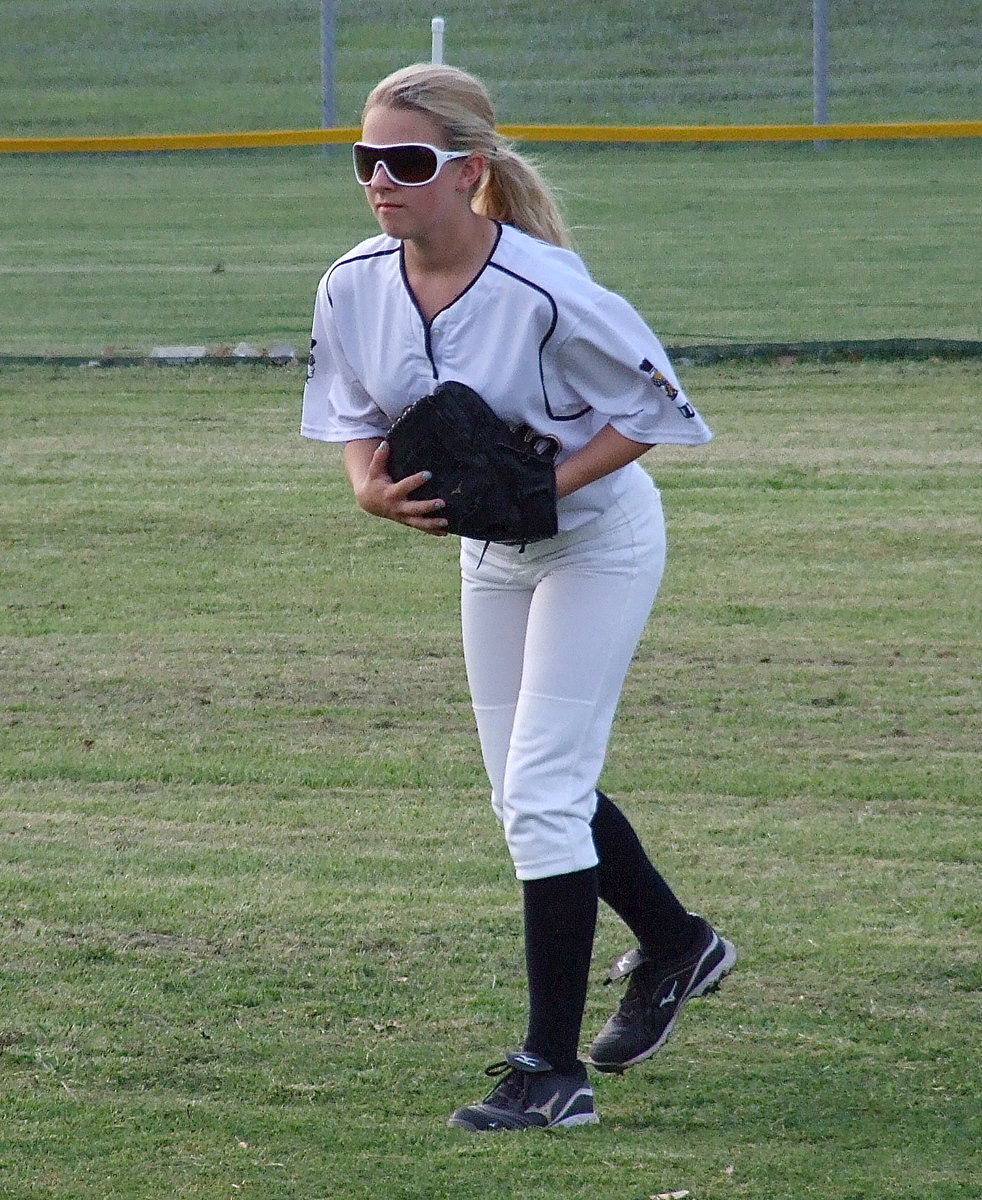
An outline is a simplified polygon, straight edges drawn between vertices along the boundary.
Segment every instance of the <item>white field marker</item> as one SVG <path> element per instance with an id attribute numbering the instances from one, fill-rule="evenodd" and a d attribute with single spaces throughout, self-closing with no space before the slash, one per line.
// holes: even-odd
<path id="1" fill-rule="evenodd" d="M 444 60 L 444 44 L 445 18 L 436 15 L 431 21 L 431 62 L 435 64 L 442 64 Z"/>

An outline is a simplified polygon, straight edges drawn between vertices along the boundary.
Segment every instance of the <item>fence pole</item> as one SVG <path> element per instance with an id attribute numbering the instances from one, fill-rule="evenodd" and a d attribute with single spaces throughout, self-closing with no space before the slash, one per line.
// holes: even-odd
<path id="1" fill-rule="evenodd" d="M 335 92 L 335 68 L 336 46 L 334 0 L 321 0 L 321 56 L 322 78 L 322 127 L 331 128 L 337 125 L 337 116 Z"/>
<path id="2" fill-rule="evenodd" d="M 443 17 L 433 16 L 431 23 L 431 63 L 436 64 L 443 64 L 444 58 L 444 41 L 445 21 Z"/>
<path id="3" fill-rule="evenodd" d="M 829 0 L 813 0 L 813 123 L 819 125 L 828 123 L 829 115 L 828 41 L 829 15 L 828 8 Z M 815 150 L 827 149 L 827 142 L 820 140 L 813 143 Z"/>

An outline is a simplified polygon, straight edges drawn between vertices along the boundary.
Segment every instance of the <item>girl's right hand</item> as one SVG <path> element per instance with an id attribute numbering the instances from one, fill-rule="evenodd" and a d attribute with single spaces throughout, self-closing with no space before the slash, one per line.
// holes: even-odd
<path id="1" fill-rule="evenodd" d="M 422 472 L 409 476 L 398 482 L 393 481 L 388 472 L 389 444 L 383 440 L 371 457 L 365 474 L 354 490 L 357 503 L 365 511 L 373 515 L 394 521 L 436 536 L 447 536 L 447 520 L 438 515 L 445 506 L 442 499 L 411 500 L 410 495 L 430 478 L 429 472 Z"/>

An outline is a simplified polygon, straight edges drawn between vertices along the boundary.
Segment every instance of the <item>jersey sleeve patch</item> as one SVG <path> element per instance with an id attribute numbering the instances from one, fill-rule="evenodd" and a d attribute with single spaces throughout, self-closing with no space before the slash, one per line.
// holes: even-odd
<path id="1" fill-rule="evenodd" d="M 644 358 L 638 368 L 650 378 L 653 385 L 663 391 L 670 400 L 676 400 L 678 396 L 678 389 L 667 379 L 665 375 L 652 364 L 648 359 Z"/>
<path id="2" fill-rule="evenodd" d="M 657 368 L 645 357 L 639 365 L 639 369 L 648 376 L 654 386 L 663 392 L 670 401 L 677 402 L 680 394 L 679 389 Z M 693 407 L 686 402 L 676 405 L 683 416 L 690 419 L 696 415 Z"/>

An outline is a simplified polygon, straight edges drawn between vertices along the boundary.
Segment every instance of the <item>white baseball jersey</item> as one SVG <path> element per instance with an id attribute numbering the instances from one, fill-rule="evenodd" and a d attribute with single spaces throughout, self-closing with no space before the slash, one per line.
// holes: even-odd
<path id="1" fill-rule="evenodd" d="M 432 391 L 439 382 L 456 379 L 477 391 L 497 414 L 510 424 L 524 423 L 561 441 L 560 461 L 582 447 L 607 424 L 636 442 L 698 444 L 710 440 L 712 433 L 684 395 L 663 347 L 628 301 L 592 281 L 578 254 L 538 240 L 511 226 L 501 225 L 495 246 L 482 271 L 459 297 L 427 322 L 407 282 L 401 241 L 384 235 L 364 241 L 333 264 L 321 280 L 316 297 L 308 378 L 304 393 L 301 432 L 305 437 L 336 442 L 382 437 L 408 404 Z M 574 529 L 607 510 L 642 468 L 634 462 L 559 501 L 559 530 Z"/>

